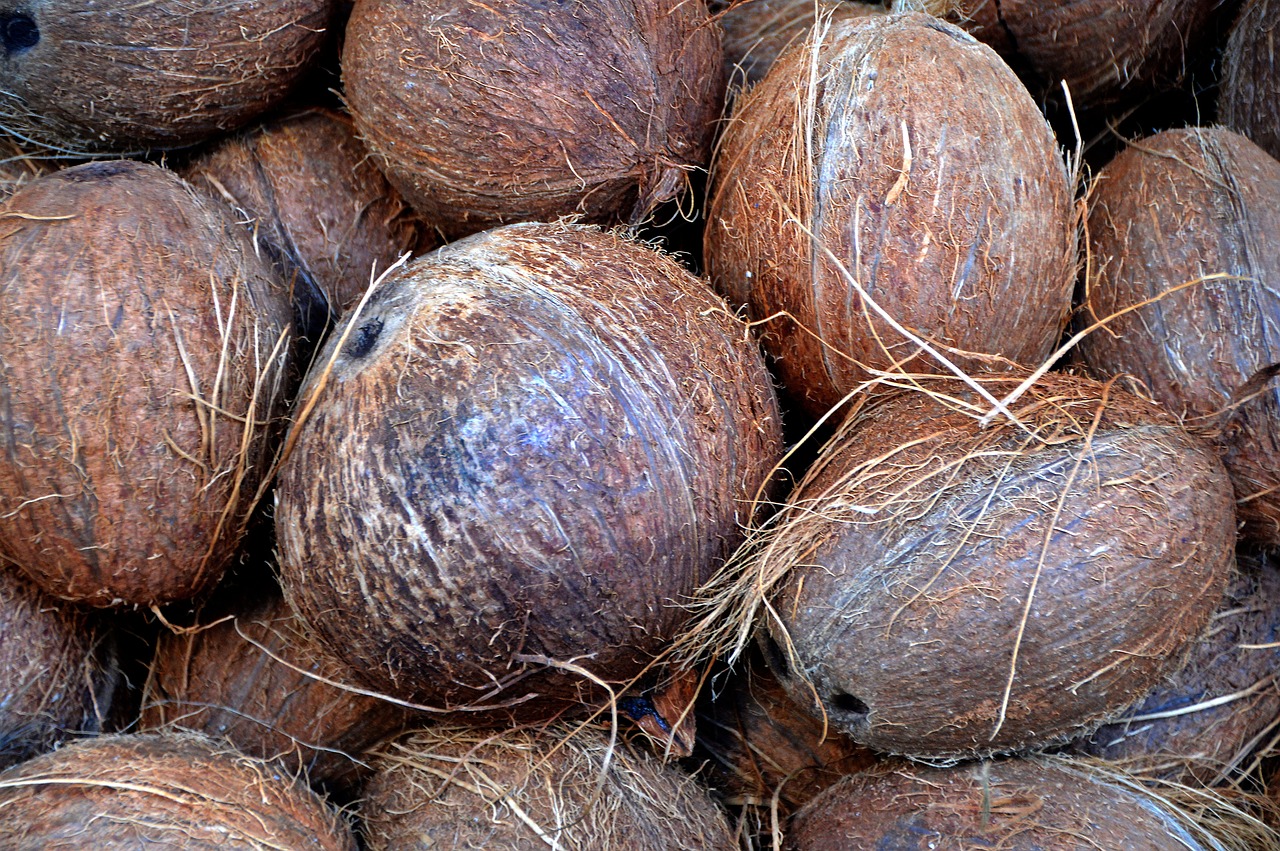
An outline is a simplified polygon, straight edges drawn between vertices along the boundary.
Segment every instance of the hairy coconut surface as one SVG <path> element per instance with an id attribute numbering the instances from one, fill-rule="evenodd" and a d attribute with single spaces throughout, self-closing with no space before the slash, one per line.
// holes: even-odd
<path id="1" fill-rule="evenodd" d="M 0 124 L 10 133 L 51 151 L 82 154 L 121 153 L 186 146 L 239 127 L 281 100 L 304 73 L 322 46 L 335 11 L 335 0 L 151 0 L 142 4 L 121 0 L 3 0 L 0 4 Z"/>
<path id="2" fill-rule="evenodd" d="M 943 355 L 972 369 L 1008 360 L 1036 364 L 1051 351 L 1067 319 L 1074 277 L 1075 235 L 1069 175 L 1050 129 L 1018 79 L 990 49 L 954 27 L 919 12 L 833 21 L 784 53 L 758 85 L 739 102 L 716 155 L 705 245 L 706 263 L 717 288 L 733 303 L 749 303 L 753 319 L 766 320 L 762 336 L 788 392 L 815 416 L 823 413 L 877 370 L 947 371 L 934 357 L 922 355 L 921 337 Z"/>
<path id="3" fill-rule="evenodd" d="M 303 391 L 304 407 L 276 491 L 282 582 L 291 603 L 325 644 L 373 688 L 410 700 L 456 705 L 516 703 L 537 695 L 577 702 L 598 678 L 617 684 L 637 675 L 686 619 L 678 605 L 729 555 L 781 450 L 777 403 L 759 351 L 745 328 L 710 290 L 670 258 L 614 234 L 581 225 L 510 225 L 451 244 L 394 273 L 321 353 Z M 528 704 L 534 715 L 552 711 L 553 703 Z"/>
<path id="4" fill-rule="evenodd" d="M 210 739 L 192 734 L 107 736 L 81 741 L 0 772 L 0 833 L 12 851 L 51 851 L 55 849 L 132 849 L 144 847 L 249 851 L 293 851 L 331 849 L 354 851 L 356 846 L 350 830 L 337 814 L 296 779 L 283 774 L 277 767 L 248 757 Z"/>
<path id="5" fill-rule="evenodd" d="M 639 222 L 659 203 L 678 196 L 690 170 L 705 167 L 724 89 L 721 45 L 703 0 L 613 0 L 487 4 L 458 0 L 416 0 L 394 3 L 360 0 L 351 14 L 342 58 L 345 95 L 360 130 L 391 179 L 428 222 L 454 237 L 502 223 L 550 219 L 577 212 L 596 223 Z"/>
<path id="6" fill-rule="evenodd" d="M 356 784 L 363 772 L 362 755 L 368 748 L 402 730 L 411 714 L 402 707 L 343 684 L 346 670 L 303 632 L 280 596 L 267 596 L 225 614 L 204 612 L 198 625 L 160 634 L 144 692 L 139 730 L 188 729 L 225 739 L 247 755 L 279 762 L 293 775 L 303 771 L 312 784 L 340 787 Z"/>
<path id="7" fill-rule="evenodd" d="M 1218 99 L 1218 117 L 1222 123 L 1248 137 L 1274 157 L 1280 157 L 1280 51 L 1280 4 L 1274 0 L 1247 0 L 1231 30 L 1222 63 L 1222 76 Z"/>
<path id="8" fill-rule="evenodd" d="M 1164 132 L 1131 145 L 1102 170 L 1093 187 L 1088 229 L 1093 269 L 1088 277 L 1083 319 L 1092 322 L 1129 310 L 1083 340 L 1078 351 L 1089 368 L 1097 375 L 1132 374 L 1146 384 L 1153 396 L 1192 427 L 1212 434 L 1234 479 L 1244 536 L 1273 547 L 1280 542 L 1280 388 L 1270 378 L 1280 357 L 1280 164 L 1243 136 L 1221 128 L 1191 128 Z"/>
<path id="9" fill-rule="evenodd" d="M 36 178 L 53 170 L 49 163 L 31 156 L 14 139 L 0 136 L 0 202 L 4 201 L 23 186 Z"/>
<path id="10" fill-rule="evenodd" d="M 619 849 L 623 851 L 732 850 L 735 846 L 723 812 L 689 776 L 593 729 L 554 727 L 539 731 L 515 730 L 498 732 L 449 727 L 417 731 L 386 746 L 379 753 L 377 768 L 358 810 L 369 851 L 409 851 L 440 848 L 461 849 Z"/>
<path id="11" fill-rule="evenodd" d="M 117 160 L 87 164 L 39 178 L 14 195 L 0 211 L 0 452 L 0 556 L 15 563 L 56 596 L 97 605 L 150 605 L 190 597 L 217 581 L 237 544 L 267 456 L 267 439 L 284 373 L 290 308 L 287 292 L 229 213 L 159 166 Z"/>

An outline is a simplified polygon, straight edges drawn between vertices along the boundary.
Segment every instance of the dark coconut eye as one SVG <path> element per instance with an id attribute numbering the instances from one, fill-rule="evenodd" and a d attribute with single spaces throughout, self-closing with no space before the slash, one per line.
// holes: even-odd
<path id="1" fill-rule="evenodd" d="M 34 46 L 39 42 L 40 36 L 39 30 L 34 20 L 23 14 L 7 14 L 0 17 L 0 33 L 6 54 L 18 53 Z"/>

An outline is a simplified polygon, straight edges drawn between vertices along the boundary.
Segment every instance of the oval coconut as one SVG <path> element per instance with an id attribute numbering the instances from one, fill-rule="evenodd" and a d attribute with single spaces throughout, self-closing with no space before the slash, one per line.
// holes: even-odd
<path id="1" fill-rule="evenodd" d="M 273 414 L 282 389 L 290 310 L 287 292 L 225 208 L 199 196 L 175 174 L 154 165 L 117 161 L 87 164 L 42 177 L 11 197 L 0 220 L 0 394 L 0 554 L 17 564 L 53 595 L 101 606 L 128 604 L 149 606 L 193 596 L 216 582 L 236 548 L 267 457 Z"/>
<path id="2" fill-rule="evenodd" d="M 383 748 L 358 810 L 369 851 L 412 851 L 442 848 L 483 848 L 535 851 L 549 847 L 630 851 L 676 851 L 684 849 L 732 849 L 737 847 L 723 812 L 690 777 L 650 756 L 592 729 L 554 727 L 538 732 L 519 730 L 499 732 L 447 727 L 418 731 Z"/>
<path id="3" fill-rule="evenodd" d="M 121 153 L 187 146 L 241 126 L 282 99 L 307 70 L 323 44 L 335 10 L 334 0 L 157 0 L 140 4 L 127 0 L 0 0 L 0 123 L 8 132 L 56 152 L 85 154 Z"/>
<path id="4" fill-rule="evenodd" d="M 723 93 L 722 49 L 703 0 L 598 0 L 590 4 L 554 2 L 487 4 L 459 0 L 359 1 L 351 14 L 342 59 L 345 96 L 361 132 L 390 178 L 426 220 L 452 238 L 502 223 L 552 219 L 577 212 L 593 223 L 639 222 L 659 203 L 678 196 L 690 170 L 706 166 Z"/>
<path id="5" fill-rule="evenodd" d="M 1061 760 L 1012 759 L 940 769 L 896 761 L 847 779 L 823 793 L 793 819 L 783 851 L 847 851 L 851 849 L 892 849 L 896 851 L 966 851 L 977 848 L 997 848 L 1003 851 L 1097 851 L 1102 848 L 1129 851 L 1206 851 L 1223 847 L 1182 812 L 1115 773 Z"/>
<path id="6" fill-rule="evenodd" d="M 402 707 L 344 685 L 345 669 L 304 633 L 281 596 L 269 595 L 226 613 L 202 612 L 200 625 L 160 634 L 143 695 L 139 731 L 192 730 L 227 740 L 244 754 L 282 764 L 291 776 L 301 772 L 313 784 L 337 789 L 355 786 L 365 772 L 361 757 L 368 748 L 404 729 L 411 713 Z"/>
<path id="7" fill-rule="evenodd" d="M 1135 306 L 1083 340 L 1078 350 L 1091 371 L 1101 376 L 1125 372 L 1143 381 L 1153 396 L 1192 427 L 1212 434 L 1234 479 L 1244 536 L 1272 547 L 1280 545 L 1280 386 L 1269 379 L 1280 359 L 1280 164 L 1241 135 L 1217 127 L 1166 131 L 1130 146 L 1100 172 L 1093 187 L 1088 231 L 1094 267 L 1085 295 L 1085 320 L 1094 322 Z"/>
<path id="8" fill-rule="evenodd" d="M 277 483 L 277 531 L 286 596 L 319 638 L 372 688 L 409 700 L 454 706 L 546 699 L 520 707 L 537 715 L 560 711 L 592 690 L 591 676 L 618 684 L 638 675 L 687 618 L 678 605 L 729 555 L 781 450 L 777 404 L 759 350 L 722 301 L 672 259 L 622 237 L 583 226 L 525 224 L 496 229 L 440 249 L 394 274 L 321 354 L 301 398 L 317 400 L 290 437 L 295 442 Z"/>
<path id="9" fill-rule="evenodd" d="M 1235 527 L 1229 479 L 1211 447 L 1188 434 L 1157 406 L 1113 386 L 1051 373 L 1032 385 L 1010 409 L 1022 426 L 1003 418 L 980 424 L 989 404 L 957 381 L 940 380 L 861 406 L 830 441 L 775 520 L 743 554 L 743 587 L 773 588 L 766 634 L 778 647 L 771 655 L 792 697 L 856 740 L 876 749 L 926 758 L 961 758 L 1043 746 L 1086 733 L 1142 698 L 1177 666 L 1219 605 L 1234 561 Z M 1013 378 L 983 381 L 988 393 L 1002 398 L 1019 383 Z"/>
<path id="10" fill-rule="evenodd" d="M 0 772 L 0 833 L 11 851 L 79 851 L 90 848 L 111 851 L 146 847 L 228 851 L 356 851 L 355 839 L 337 814 L 302 784 L 273 767 L 195 734 L 164 735 L 111 735 L 79 742 Z"/>
<path id="11" fill-rule="evenodd" d="M 1280 58 L 1276 49 L 1280 39 L 1280 3 L 1275 0 L 1247 0 L 1230 33 L 1222 62 L 1222 76 L 1218 98 L 1219 121 L 1248 137 L 1274 157 L 1280 158 Z"/>
<path id="12" fill-rule="evenodd" d="M 788 392 L 817 417 L 877 370 L 942 372 L 944 368 L 877 314 L 865 297 L 971 370 L 1007 359 L 1036 364 L 1051 352 L 1067 319 L 1074 279 L 1075 236 L 1069 176 L 1051 131 L 1019 80 L 991 50 L 956 28 L 918 12 L 835 21 L 785 52 L 756 87 L 740 101 L 717 152 L 705 244 L 706 261 L 715 285 L 734 303 L 749 303 L 753 319 L 768 320 L 762 336 Z M 980 354 L 964 359 L 953 348 Z"/>

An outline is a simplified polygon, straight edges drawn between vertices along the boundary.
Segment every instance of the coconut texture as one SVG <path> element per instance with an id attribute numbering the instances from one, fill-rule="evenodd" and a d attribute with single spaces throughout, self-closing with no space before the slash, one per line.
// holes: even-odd
<path id="1" fill-rule="evenodd" d="M 15 140 L 0 136 L 0 202 L 6 200 L 19 189 L 36 178 L 53 170 L 48 161 L 40 160 L 30 156 Z"/>
<path id="2" fill-rule="evenodd" d="M 1280 36 L 1280 3 L 1275 0 L 1247 0 L 1232 28 L 1223 57 L 1218 103 L 1219 118 L 1222 123 L 1248 137 L 1274 157 L 1280 157 Z"/>
<path id="3" fill-rule="evenodd" d="M 899 322 L 940 346 L 980 353 L 967 358 L 949 350 L 946 355 L 973 370 L 994 364 L 994 356 L 1035 364 L 1051 351 L 1067 319 L 1073 285 L 1075 242 L 1069 178 L 1052 133 L 1023 86 L 998 56 L 962 31 L 919 12 L 836 21 L 785 52 L 736 110 L 717 153 L 705 244 L 706 263 L 716 286 L 732 303 L 749 303 L 751 315 L 764 324 L 763 344 L 774 355 L 785 389 L 811 414 L 819 416 L 878 369 L 938 372 L 944 368 L 880 316 L 858 289 Z"/>
<path id="4" fill-rule="evenodd" d="M 175 175 L 155 165 L 118 161 L 87 164 L 42 177 L 14 195 L 0 213 L 0 467 L 0 552 L 57 596 L 98 606 L 159 604 L 192 596 L 216 582 L 239 542 L 249 505 L 266 462 L 271 421 L 285 371 L 290 306 L 286 289 L 254 251 L 248 236 L 223 207 L 201 197 Z"/>
<path id="5" fill-rule="evenodd" d="M 639 222 L 659 203 L 677 197 L 691 169 L 706 167 L 724 90 L 721 44 L 702 0 L 539 0 L 521 3 L 484 4 L 460 0 L 413 0 L 393 3 L 359 0 L 348 24 L 342 59 L 346 98 L 360 131 L 392 181 L 426 220 L 453 238 L 501 223 L 548 220 L 575 213 L 594 223 Z"/>
<path id="6" fill-rule="evenodd" d="M 637 675 L 686 619 L 677 606 L 728 556 L 752 514 L 752 501 L 781 453 L 777 402 L 760 354 L 745 328 L 713 293 L 672 259 L 622 237 L 583 226 L 528 224 L 503 227 L 445 247 L 393 274 L 322 352 L 301 397 L 319 399 L 290 439 L 297 440 L 277 482 L 277 529 L 285 594 L 310 628 L 370 686 L 405 699 L 453 706 L 517 702 L 540 694 L 547 701 L 521 706 L 536 715 L 557 710 L 553 698 L 577 703 L 593 677 L 619 683 Z"/>
<path id="7" fill-rule="evenodd" d="M 197 627 L 160 634 L 143 697 L 139 730 L 188 729 L 225 739 L 246 755 L 278 762 L 292 775 L 301 772 L 314 784 L 337 788 L 355 787 L 363 775 L 361 757 L 366 749 L 404 729 L 410 713 L 402 707 L 340 686 L 346 670 L 305 635 L 280 596 L 267 596 L 227 613 L 204 612 Z"/>
<path id="8" fill-rule="evenodd" d="M 1195 428 L 1212 435 L 1234 480 L 1244 536 L 1272 547 L 1280 545 L 1280 388 L 1269 378 L 1280 357 L 1280 164 L 1244 137 L 1221 128 L 1166 131 L 1130 146 L 1101 171 L 1093 188 L 1088 231 L 1094 272 L 1089 279 L 1082 320 L 1090 323 L 1154 298 L 1085 338 L 1078 350 L 1092 372 L 1101 376 L 1125 372 L 1139 378 L 1159 401 Z"/>
<path id="9" fill-rule="evenodd" d="M 335 9 L 335 0 L 155 0 L 141 4 L 122 0 L 1 0 L 0 9 L 0 122 L 9 132 L 54 151 L 87 154 L 107 154 L 187 146 L 240 127 L 281 100 L 308 69 L 322 46 Z"/>
<path id="10" fill-rule="evenodd" d="M 296 779 L 200 735 L 113 735 L 82 741 L 0 772 L 0 833 L 11 851 L 160 848 L 230 851 L 355 851 L 354 837 L 335 812 Z"/>
<path id="11" fill-rule="evenodd" d="M 520 730 L 492 732 L 446 727 L 415 732 L 384 748 L 375 764 L 377 770 L 358 809 L 369 851 L 414 851 L 432 849 L 539 851 L 548 847 L 634 851 L 699 851 L 737 847 L 722 811 L 690 776 L 620 742 L 611 747 L 608 737 L 596 730 L 557 726 L 537 733 Z"/>
<path id="12" fill-rule="evenodd" d="M 989 408 L 961 383 L 942 380 L 862 406 L 823 450 L 762 543 L 744 581 L 778 580 L 765 633 L 778 647 L 770 655 L 788 692 L 835 727 L 874 749 L 929 758 L 960 758 L 1038 747 L 1086 733 L 1142 698 L 1177 666 L 1221 602 L 1234 561 L 1235 527 L 1229 479 L 1210 446 L 1191 436 L 1157 406 L 1114 386 L 1052 373 L 1033 385 L 1010 410 L 1025 428 L 999 418 L 983 428 L 977 417 Z M 986 384 L 997 399 L 1015 388 L 1016 379 Z"/>
<path id="13" fill-rule="evenodd" d="M 997 848 L 1007 851 L 1096 851 L 1103 848 L 1130 851 L 1199 851 L 1223 847 L 1210 841 L 1184 819 L 1155 799 L 1103 773 L 1063 761 L 1012 759 L 939 770 L 897 761 L 832 786 L 794 818 L 783 851 L 846 851 L 850 849 L 892 849 L 896 851 L 967 851 L 978 848 Z"/>

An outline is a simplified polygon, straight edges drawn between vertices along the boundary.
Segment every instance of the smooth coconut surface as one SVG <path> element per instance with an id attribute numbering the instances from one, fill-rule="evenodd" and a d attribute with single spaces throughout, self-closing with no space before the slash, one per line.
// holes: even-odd
<path id="1" fill-rule="evenodd" d="M 1074 278 L 1075 236 L 1069 175 L 1051 130 L 1020 81 L 994 52 L 962 31 L 925 14 L 913 13 L 833 20 L 781 55 L 762 81 L 739 101 L 715 156 L 704 256 L 713 281 L 732 304 L 748 303 L 787 392 L 817 417 L 878 370 L 947 372 L 935 357 L 922 355 L 918 337 L 971 370 L 1020 362 L 1034 365 L 1049 354 L 1067 320 Z"/>
<path id="2" fill-rule="evenodd" d="M 345 96 L 361 132 L 390 178 L 428 222 L 453 237 L 516 221 L 547 221 L 573 213 L 597 223 L 639 222 L 659 203 L 679 196 L 690 169 L 705 168 L 724 90 L 720 37 L 702 0 L 599 0 L 590 4 L 550 2 L 487 4 L 455 0 L 388 3 L 362 0 L 352 10 L 342 57 Z"/>
<path id="3" fill-rule="evenodd" d="M 1280 387 L 1270 377 L 1280 359 L 1280 164 L 1243 136 L 1221 128 L 1193 128 L 1164 132 L 1131 145 L 1100 172 L 1090 194 L 1089 234 L 1093 273 L 1088 277 L 1081 322 L 1095 322 L 1128 310 L 1082 340 L 1079 352 L 1091 371 L 1100 377 L 1125 372 L 1141 380 L 1156 399 L 1194 428 L 1213 437 L 1234 480 L 1244 536 L 1269 546 L 1280 544 Z"/>
<path id="4" fill-rule="evenodd" d="M 436 706 L 489 706 L 542 716 L 603 695 L 596 682 L 624 683 L 641 672 L 687 618 L 680 605 L 732 551 L 781 450 L 778 409 L 770 380 L 753 339 L 709 288 L 668 257 L 618 235 L 583 226 L 528 224 L 499 228 L 444 247 L 394 273 L 317 357 L 277 490 L 277 532 L 286 597 L 319 639 L 373 689 Z"/>
<path id="5" fill-rule="evenodd" d="M 1219 121 L 1248 137 L 1274 157 L 1280 157 L 1280 59 L 1275 48 L 1280 37 L 1280 4 L 1272 0 L 1249 0 L 1244 5 L 1231 31 L 1222 61 L 1222 76 L 1218 99 Z"/>
<path id="6" fill-rule="evenodd" d="M 160 604 L 193 596 L 217 581 L 238 544 L 269 453 L 268 443 L 286 370 L 290 309 L 288 293 L 227 209 L 198 195 L 176 175 L 155 165 L 111 160 L 63 170 L 34 181 L 10 198 L 0 219 L 0 401 L 0 552 L 56 596 L 100 606 Z"/>

